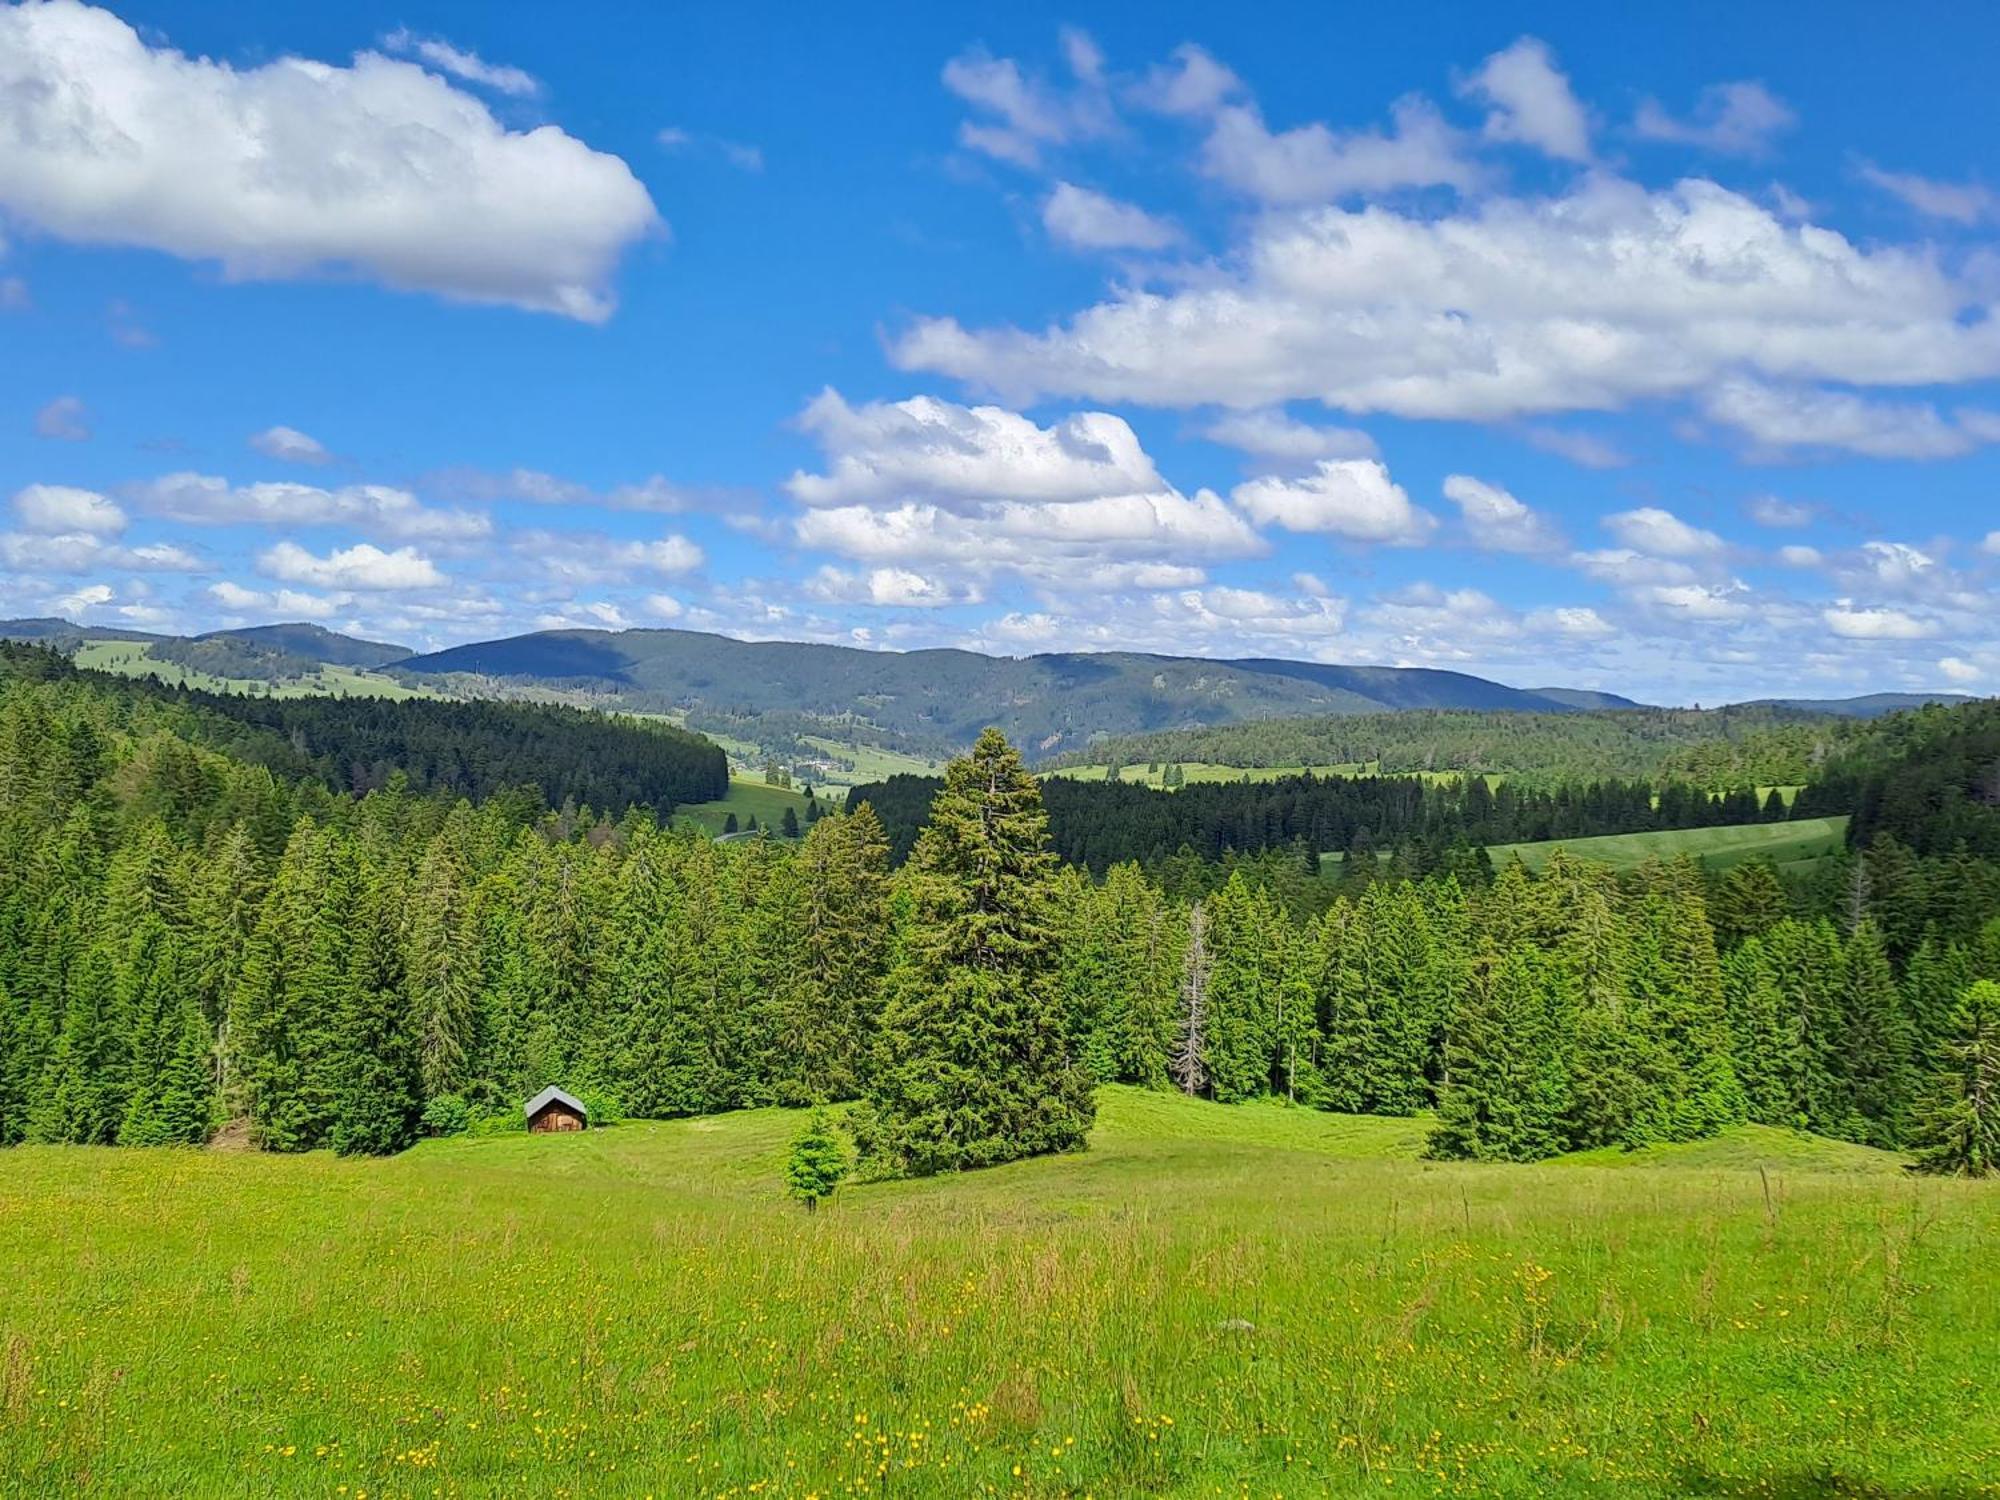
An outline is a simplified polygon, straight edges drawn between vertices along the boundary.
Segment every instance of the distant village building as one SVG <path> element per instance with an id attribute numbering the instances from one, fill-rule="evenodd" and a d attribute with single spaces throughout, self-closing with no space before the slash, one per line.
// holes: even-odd
<path id="1" fill-rule="evenodd" d="M 588 1128 L 588 1111 L 581 1102 L 558 1087 L 550 1085 L 523 1106 L 528 1130 L 534 1133 L 580 1131 Z"/>

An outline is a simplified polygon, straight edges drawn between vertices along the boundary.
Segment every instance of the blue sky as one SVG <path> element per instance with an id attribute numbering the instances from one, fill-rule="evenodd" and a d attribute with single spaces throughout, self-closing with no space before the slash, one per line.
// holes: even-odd
<path id="1" fill-rule="evenodd" d="M 1115 648 L 1451 666 L 1523 684 L 1598 685 L 1666 702 L 1899 688 L 2000 691 L 2000 185 L 1988 81 L 2000 14 L 1963 6 L 1829 7 L 1802 38 L 1794 7 L 1410 6 L 1011 8 L 1002 20 L 916 5 L 811 15 L 796 7 L 301 7 L 32 2 L 0 9 L 0 609 L 176 632 L 297 617 L 423 647 L 571 623 L 1004 652 Z"/>

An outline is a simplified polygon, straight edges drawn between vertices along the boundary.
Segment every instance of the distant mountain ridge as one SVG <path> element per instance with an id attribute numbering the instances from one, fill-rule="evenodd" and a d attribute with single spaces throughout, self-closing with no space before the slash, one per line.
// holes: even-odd
<path id="1" fill-rule="evenodd" d="M 330 665 L 377 672 L 459 696 L 548 699 L 611 710 L 674 715 L 696 729 L 809 755 L 815 736 L 932 756 L 962 749 L 988 724 L 997 724 L 1037 758 L 1074 753 L 1100 738 L 1273 719 L 1365 715 L 1429 710 L 1569 714 L 1644 707 L 1630 698 L 1594 689 L 1520 688 L 1446 669 L 1333 664 L 1262 657 L 1219 659 L 1116 652 L 997 657 L 964 650 L 877 651 L 823 643 L 760 641 L 674 629 L 540 631 L 415 655 L 393 643 L 364 640 L 301 622 L 172 636 L 44 618 L 0 621 L 0 636 L 42 641 L 72 653 L 88 640 L 144 642 L 151 658 L 199 668 L 220 677 L 296 677 Z M 1763 699 L 1758 704 L 1864 718 L 1925 702 L 1962 702 L 1964 694 L 1884 694 L 1845 700 Z"/>
<path id="2" fill-rule="evenodd" d="M 323 663 L 369 669 L 413 656 L 409 646 L 363 639 L 336 632 L 314 623 L 295 622 L 212 631 L 192 638 L 197 641 L 230 640 Z"/>
<path id="3" fill-rule="evenodd" d="M 461 646 L 396 662 L 391 671 L 455 691 L 520 691 L 537 686 L 642 711 L 684 713 L 696 728 L 775 715 L 844 726 L 860 718 L 896 747 L 930 752 L 960 748 L 993 723 L 1038 755 L 1083 744 L 1093 736 L 1285 716 L 1359 714 L 1422 707 L 1575 712 L 1567 700 L 1438 669 L 1351 666 L 1261 658 L 1223 660 L 1142 653 L 1054 653 L 1010 659 L 951 649 L 890 652 L 811 643 L 753 642 L 682 630 L 563 630 Z"/>

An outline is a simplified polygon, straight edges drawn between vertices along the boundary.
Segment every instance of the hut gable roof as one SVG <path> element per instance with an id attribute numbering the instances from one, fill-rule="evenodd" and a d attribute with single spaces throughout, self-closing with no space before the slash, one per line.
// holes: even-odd
<path id="1" fill-rule="evenodd" d="M 551 1104 L 560 1103 L 584 1119 L 588 1119 L 588 1110 L 579 1100 L 556 1086 L 548 1086 L 523 1106 L 524 1118 L 532 1120 Z"/>

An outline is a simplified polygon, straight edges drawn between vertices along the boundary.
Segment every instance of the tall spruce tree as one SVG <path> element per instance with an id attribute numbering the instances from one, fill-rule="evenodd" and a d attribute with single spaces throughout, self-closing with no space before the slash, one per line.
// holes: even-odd
<path id="1" fill-rule="evenodd" d="M 1087 1076 L 1072 1052 L 1060 1004 L 1051 893 L 1054 862 L 1039 788 L 998 729 L 983 732 L 970 755 L 950 763 L 910 862 L 913 907 L 907 957 L 884 1016 L 883 1061 L 869 1094 L 868 1152 L 889 1170 L 920 1175 L 1082 1147 L 1095 1112 Z"/>
<path id="2" fill-rule="evenodd" d="M 1445 1053 L 1445 1076 L 1438 1103 L 1438 1124 L 1429 1139 L 1429 1154 L 1446 1159 L 1533 1161 L 1558 1153 L 1564 1145 L 1562 1122 L 1569 1106 L 1569 1062 L 1567 1050 L 1574 1015 L 1562 970 L 1536 948 L 1522 946 L 1491 957 L 1452 1022 Z"/>
<path id="3" fill-rule="evenodd" d="M 1955 1014 L 1950 1036 L 1942 1043 L 1940 1065 L 1930 1080 L 1918 1112 L 1914 1137 L 1916 1171 L 1981 1177 L 2000 1171 L 2000 983 L 1983 979 L 1967 987 Z"/>
<path id="4" fill-rule="evenodd" d="M 364 871 L 354 907 L 346 978 L 336 1023 L 335 1097 L 329 1143 L 341 1155 L 383 1155 L 402 1150 L 414 1140 L 424 1100 L 420 1048 L 404 993 L 402 913 L 400 896 L 386 870 Z"/>

